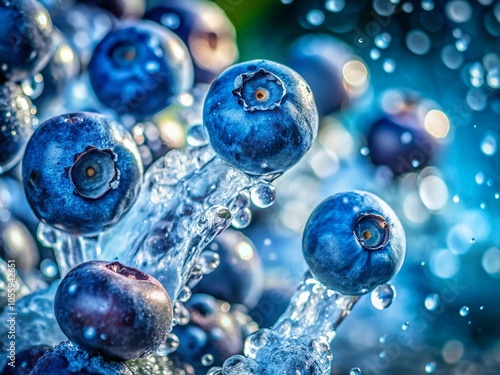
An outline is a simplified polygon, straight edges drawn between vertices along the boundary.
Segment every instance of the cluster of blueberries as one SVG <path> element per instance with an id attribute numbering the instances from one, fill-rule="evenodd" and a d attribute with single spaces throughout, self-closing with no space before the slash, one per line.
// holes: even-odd
<path id="1" fill-rule="evenodd" d="M 337 110 L 346 97 L 338 65 L 329 62 L 336 56 L 322 53 L 321 44 L 329 42 L 324 38 L 302 41 L 292 48 L 289 64 L 306 78 L 284 65 L 266 60 L 258 60 L 232 65 L 237 58 L 234 29 L 222 11 L 213 3 L 192 0 L 158 1 L 145 12 L 145 4 L 140 1 L 68 1 L 5 0 L 0 2 L 0 80 L 0 172 L 16 174 L 15 166 L 22 160 L 22 180 L 29 205 L 39 220 L 73 236 L 92 237 L 114 225 L 134 204 L 143 180 L 143 162 L 134 138 L 120 120 L 131 116 L 135 122 L 148 120 L 175 102 L 180 94 L 190 91 L 194 85 L 211 84 L 204 102 L 202 117 L 205 134 L 219 158 L 250 175 L 279 175 L 298 163 L 310 148 L 317 134 L 318 116 Z M 1 374 L 55 375 L 60 374 L 132 374 L 125 362 L 147 357 L 157 352 L 174 325 L 173 298 L 157 280 L 145 273 L 117 262 L 94 260 L 75 267 L 60 282 L 54 301 L 54 312 L 61 330 L 71 340 L 56 347 L 37 346 L 17 354 L 17 367 L 6 366 Z M 336 195 L 324 201 L 310 217 L 303 236 L 303 254 L 313 275 L 327 287 L 347 295 L 361 295 L 386 282 L 398 272 L 404 259 L 405 241 L 403 230 L 394 212 L 379 198 L 368 193 L 355 191 Z M 241 351 L 246 333 L 237 312 L 228 313 L 227 308 L 213 297 L 252 308 L 256 303 L 248 284 L 258 283 L 251 278 L 256 266 L 235 255 L 234 243 L 228 245 L 221 241 L 218 247 L 222 262 L 216 281 L 198 285 L 197 293 L 185 303 L 193 319 L 189 325 L 178 325 L 173 329 L 180 340 L 175 356 L 195 368 L 206 366 L 206 354 L 210 353 L 216 364 Z M 416 141 L 426 133 L 395 118 L 377 121 L 371 132 L 370 142 L 377 142 L 380 132 L 413 133 Z M 88 82 L 96 99 L 81 106 L 68 98 L 67 87 L 77 80 Z M 102 36 L 66 15 L 82 14 L 86 22 L 105 17 L 110 23 Z M 371 153 L 374 163 L 391 166 L 392 156 Z M 62 102 L 65 109 L 38 125 L 36 114 L 43 118 Z M 334 95 L 321 95 L 325 83 L 318 76 L 328 80 L 336 90 Z M 232 286 L 221 280 L 230 276 L 243 282 Z M 313 92 L 323 99 L 315 104 Z M 405 143 L 407 155 L 411 153 L 411 144 Z M 306 42 L 315 47 L 304 48 Z"/>

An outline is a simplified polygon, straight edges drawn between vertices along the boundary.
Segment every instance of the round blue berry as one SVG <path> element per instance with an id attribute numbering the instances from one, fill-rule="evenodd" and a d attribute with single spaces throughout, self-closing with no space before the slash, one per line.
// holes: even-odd
<path id="1" fill-rule="evenodd" d="M 205 131 L 214 149 L 223 160 L 250 174 L 278 173 L 286 170 L 298 162 L 309 149 L 317 133 L 318 115 L 312 92 L 304 80 L 295 72 L 283 65 L 265 60 L 255 60 L 232 66 L 219 76 L 212 85 L 206 97 L 203 114 Z"/>
<path id="2" fill-rule="evenodd" d="M 187 49 L 181 40 L 173 33 L 155 23 L 147 21 L 126 23 L 109 33 L 96 47 L 89 65 L 89 74 L 90 82 L 99 100 L 105 105 L 115 111 L 120 115 L 132 115 L 138 117 L 144 117 L 151 116 L 167 107 L 175 99 L 177 95 L 191 87 L 193 82 L 193 67 Z"/>
<path id="3" fill-rule="evenodd" d="M 169 328 L 172 322 L 172 306 L 170 298 L 164 288 L 155 278 L 134 268 L 127 267 L 118 262 L 90 261 L 79 265 L 71 270 L 64 278 L 59 285 L 54 298 L 54 313 L 61 330 L 70 340 L 91 353 L 98 353 L 111 359 L 120 360 L 128 360 L 146 357 L 155 351 L 166 337 Z"/>
<path id="4" fill-rule="evenodd" d="M 208 246 L 208 249 L 216 251 L 220 257 L 220 263 L 216 270 L 203 278 L 199 284 L 192 290 L 196 293 L 204 293 L 209 294 L 218 299 L 231 303 L 243 304 L 249 308 L 255 307 L 262 293 L 263 286 L 262 267 L 259 255 L 253 244 L 246 236 L 239 232 L 234 230 L 227 230 L 215 238 L 212 244 Z"/>
<path id="5" fill-rule="evenodd" d="M 47 10 L 37 0 L 12 0 L 0 2 L 0 35 L 2 35 L 0 42 L 0 79 L 14 81 L 18 82 L 40 71 L 45 65 L 49 59 L 52 45 L 50 36 L 52 31 L 52 21 Z"/>
<path id="6" fill-rule="evenodd" d="M 235 62 L 238 56 L 238 49 L 236 43 L 236 33 L 234 27 L 222 9 L 215 3 L 197 0 L 168 0 L 160 2 L 145 13 L 144 18 L 162 25 L 172 31 L 180 37 L 189 49 L 195 68 L 195 82 L 210 83 L 224 70 Z"/>
<path id="7" fill-rule="evenodd" d="M 357 191 L 336 194 L 323 201 L 314 211 L 308 221 L 303 234 L 303 253 L 306 261 L 315 277 L 327 287 L 346 295 L 359 295 L 369 292 L 379 285 L 386 283 L 398 272 L 402 265 L 406 249 L 406 241 L 403 227 L 393 210 L 380 198 L 370 193 Z"/>
<path id="8" fill-rule="evenodd" d="M 430 163 L 433 157 L 439 150 L 439 144 L 425 129 L 423 125 L 418 119 L 416 114 L 411 112 L 408 113 L 404 112 L 396 115 L 385 116 L 376 120 L 371 126 L 367 135 L 367 145 L 370 151 L 369 155 L 370 159 L 374 165 L 388 167 L 392 172 L 396 176 L 409 172 L 422 169 Z"/>
<path id="9" fill-rule="evenodd" d="M 19 86 L 13 83 L 7 83 L 0 86 L 0 120 L 1 124 L 0 129 L 0 174 L 8 170 L 12 167 L 22 158 L 22 154 L 28 140 L 33 131 L 32 124 L 32 120 L 34 109 L 30 100 L 23 93 Z"/>
<path id="10" fill-rule="evenodd" d="M 89 235 L 98 233 L 116 222 L 131 206 L 138 192 L 142 175 L 142 165 L 137 148 L 132 138 L 124 127 L 102 115 L 89 113 L 73 113 L 55 117 L 45 122 L 37 128 L 27 146 L 23 161 L 23 178 L 26 195 L 31 206 L 39 219 L 57 228 L 74 234 Z"/>
<path id="11" fill-rule="evenodd" d="M 324 116 L 339 110 L 344 103 L 348 100 L 348 95 L 344 83 L 342 73 L 342 68 L 349 58 L 349 52 L 342 42 L 328 35 L 319 34 L 315 35 L 313 34 L 301 37 L 290 46 L 288 54 L 285 61 L 287 65 L 298 72 L 308 83 L 313 91 L 320 116 Z"/>

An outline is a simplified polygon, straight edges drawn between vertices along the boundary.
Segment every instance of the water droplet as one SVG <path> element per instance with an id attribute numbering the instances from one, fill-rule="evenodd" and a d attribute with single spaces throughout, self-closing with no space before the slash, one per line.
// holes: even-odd
<path id="1" fill-rule="evenodd" d="M 454 195 L 452 199 L 454 203 L 459 203 L 460 201 L 460 197 L 458 195 Z"/>
<path id="2" fill-rule="evenodd" d="M 175 351 L 179 347 L 180 343 L 178 336 L 173 333 L 169 333 L 158 349 L 157 348 L 156 354 L 162 356 L 166 356 Z"/>
<path id="3" fill-rule="evenodd" d="M 392 39 L 391 35 L 388 33 L 384 33 L 377 35 L 374 40 L 376 46 L 381 49 L 385 49 L 389 46 Z"/>
<path id="4" fill-rule="evenodd" d="M 361 375 L 362 373 L 360 369 L 361 368 L 355 367 L 357 368 L 353 368 L 351 369 L 349 374 L 352 375 Z"/>
<path id="5" fill-rule="evenodd" d="M 100 339 L 103 341 L 105 341 L 107 339 L 107 335 L 103 333 L 103 334 L 100 335 Z"/>
<path id="6" fill-rule="evenodd" d="M 429 11 L 433 10 L 434 8 L 434 1 L 432 0 L 422 0 L 422 1 L 421 5 L 424 10 Z"/>
<path id="7" fill-rule="evenodd" d="M 407 33 L 406 40 L 406 44 L 409 50 L 415 54 L 419 55 L 423 55 L 430 51 L 431 45 L 431 40 L 429 36 L 424 32 L 420 30 L 413 30 Z"/>
<path id="8" fill-rule="evenodd" d="M 486 207 L 486 205 L 483 201 L 481 204 L 480 202 L 480 207 L 481 209 L 485 209 Z"/>
<path id="9" fill-rule="evenodd" d="M 207 139 L 202 125 L 197 125 L 190 128 L 187 133 L 187 143 L 193 147 L 197 147 L 205 145 L 208 143 L 208 139 Z"/>
<path id="10" fill-rule="evenodd" d="M 308 22 L 312 25 L 315 26 L 320 26 L 324 21 L 325 17 L 324 13 L 320 10 L 316 9 L 312 9 L 314 10 L 309 11 L 306 17 Z"/>
<path id="11" fill-rule="evenodd" d="M 210 354 L 206 354 L 202 356 L 201 360 L 201 364 L 204 366 L 210 366 L 214 361 L 214 357 Z"/>
<path id="12" fill-rule="evenodd" d="M 325 9 L 331 12 L 340 12 L 345 6 L 345 0 L 327 0 L 325 4 Z"/>
<path id="13" fill-rule="evenodd" d="M 259 183 L 259 184 L 251 188 L 250 192 L 252 203 L 253 201 L 254 205 L 260 208 L 266 208 L 270 206 L 274 203 L 276 196 L 276 191 L 275 187 L 271 184 L 267 183 Z"/>
<path id="14" fill-rule="evenodd" d="M 425 299 L 424 305 L 428 310 L 433 311 L 437 310 L 440 304 L 440 298 L 438 294 L 436 293 L 431 293 L 433 294 L 429 294 Z"/>
<path id="15" fill-rule="evenodd" d="M 381 358 L 385 358 L 387 355 L 388 354 L 384 351 L 383 351 L 379 353 L 379 357 Z"/>
<path id="16" fill-rule="evenodd" d="M 473 244 L 477 241 L 476 240 L 473 236 L 470 240 L 470 243 Z"/>
<path id="17" fill-rule="evenodd" d="M 482 153 L 486 155 L 487 156 L 494 156 L 497 150 L 497 134 L 492 132 L 487 132 L 483 138 L 481 142 L 480 146 Z"/>
<path id="18" fill-rule="evenodd" d="M 361 45 L 364 41 L 363 38 L 359 38 L 358 41 Z"/>
<path id="19" fill-rule="evenodd" d="M 219 254 L 215 252 L 210 250 L 207 250 L 202 252 L 198 260 L 199 265 L 200 264 L 201 268 L 201 272 L 205 275 L 209 274 L 212 272 L 219 266 L 220 262 L 220 258 Z"/>
<path id="20" fill-rule="evenodd" d="M 436 366 L 436 362 L 430 362 L 425 365 L 425 372 L 428 373 L 434 373 Z"/>
<path id="21" fill-rule="evenodd" d="M 495 193 L 494 197 L 496 198 L 494 199 L 499 199 L 500 197 L 500 193 Z"/>
<path id="22" fill-rule="evenodd" d="M 84 337 L 86 340 L 90 340 L 94 338 L 96 336 L 96 332 L 95 328 L 91 327 L 88 327 L 84 328 Z"/>
<path id="23" fill-rule="evenodd" d="M 393 73 L 396 69 L 396 61 L 390 57 L 383 62 L 383 68 L 386 73 Z"/>
<path id="24" fill-rule="evenodd" d="M 234 228 L 239 229 L 243 229 L 247 227 L 251 222 L 252 215 L 251 210 L 247 207 L 245 207 L 245 208 L 241 210 L 234 214 L 231 224 Z"/>
<path id="25" fill-rule="evenodd" d="M 370 58 L 373 60 L 378 60 L 380 58 L 381 54 L 380 50 L 376 48 L 373 48 L 370 52 Z"/>
<path id="26" fill-rule="evenodd" d="M 389 284 L 385 284 L 377 287 L 376 289 L 372 291 L 371 296 L 371 301 L 373 306 L 379 310 L 382 310 L 389 307 L 392 303 L 396 295 L 396 290 L 394 286 Z"/>
<path id="27" fill-rule="evenodd" d="M 413 159 L 411 163 L 414 168 L 418 168 L 419 164 L 420 166 L 420 161 L 416 159 Z"/>
<path id="28" fill-rule="evenodd" d="M 192 292 L 190 288 L 186 285 L 185 285 L 179 293 L 178 297 L 176 298 L 181 302 L 186 302 L 191 298 Z"/>
<path id="29" fill-rule="evenodd" d="M 484 306 L 480 306 L 480 310 L 483 310 L 484 308 Z"/>
<path id="30" fill-rule="evenodd" d="M 402 327 L 403 332 L 404 331 L 408 330 L 410 323 L 408 322 L 404 322 L 406 323 L 403 323 L 401 329 Z"/>
<path id="31" fill-rule="evenodd" d="M 426 262 L 424 261 L 422 261 L 421 264 L 422 267 L 426 265 Z"/>
<path id="32" fill-rule="evenodd" d="M 409 132 L 403 132 L 400 138 L 402 144 L 408 144 L 412 141 L 413 137 L 411 133 Z"/>
<path id="33" fill-rule="evenodd" d="M 465 317 L 469 314 L 469 307 L 467 306 L 463 306 L 460 310 L 459 312 L 460 316 Z"/>
<path id="34" fill-rule="evenodd" d="M 160 21 L 162 25 L 172 30 L 176 30 L 180 25 L 181 21 L 179 15 L 178 15 L 174 13 L 166 12 L 168 13 L 163 14 Z"/>
<path id="35" fill-rule="evenodd" d="M 75 283 L 69 286 L 67 291 L 69 295 L 74 295 L 76 292 L 78 287 L 79 286 Z"/>
<path id="36" fill-rule="evenodd" d="M 41 262 L 40 267 L 41 272 L 48 278 L 52 278 L 56 276 L 58 272 L 58 268 L 56 264 L 53 259 L 46 258 Z"/>
<path id="37" fill-rule="evenodd" d="M 380 336 L 378 341 L 380 341 L 378 342 L 382 344 L 385 343 L 387 340 L 387 334 L 383 334 L 385 335 Z"/>
<path id="38" fill-rule="evenodd" d="M 369 155 L 369 151 L 370 152 L 368 147 L 362 147 L 360 150 L 360 154 L 364 156 L 365 156 Z"/>

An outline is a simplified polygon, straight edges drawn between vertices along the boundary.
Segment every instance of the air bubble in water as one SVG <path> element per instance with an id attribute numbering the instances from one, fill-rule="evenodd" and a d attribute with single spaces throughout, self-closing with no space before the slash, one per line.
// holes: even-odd
<path id="1" fill-rule="evenodd" d="M 180 343 L 178 336 L 171 332 L 167 336 L 158 349 L 157 348 L 156 354 L 162 356 L 166 356 L 174 352 L 179 347 Z"/>
<path id="2" fill-rule="evenodd" d="M 392 73 L 395 71 L 396 67 L 396 61 L 390 57 L 383 62 L 383 67 L 384 71 L 388 73 Z"/>
<path id="3" fill-rule="evenodd" d="M 396 8 L 395 4 L 393 3 L 389 0 L 373 0 L 373 7 L 376 13 L 382 16 L 390 16 L 395 12 Z"/>
<path id="4" fill-rule="evenodd" d="M 401 329 L 402 327 L 403 332 L 404 331 L 408 330 L 410 323 L 408 322 L 404 322 L 406 323 L 403 323 Z"/>
<path id="5" fill-rule="evenodd" d="M 209 274 L 212 272 L 219 266 L 220 262 L 220 258 L 219 254 L 213 251 L 209 250 L 204 250 L 201 254 L 198 260 L 199 265 L 200 264 L 201 268 L 201 272 L 205 275 Z"/>
<path id="6" fill-rule="evenodd" d="M 437 310 L 440 304 L 440 298 L 438 294 L 436 293 L 431 293 L 433 294 L 429 294 L 425 299 L 424 305 L 428 310 L 433 311 Z"/>
<path id="7" fill-rule="evenodd" d="M 424 10 L 429 11 L 433 10 L 434 8 L 434 1 L 432 0 L 422 0 L 422 1 L 421 5 Z"/>
<path id="8" fill-rule="evenodd" d="M 324 13 L 320 10 L 316 9 L 312 9 L 314 10 L 309 11 L 306 17 L 307 20 L 311 25 L 316 26 L 320 26 L 324 21 L 325 17 Z"/>
<path id="9" fill-rule="evenodd" d="M 445 7 L 445 11 L 450 20 L 457 23 L 463 23 L 469 21 L 472 15 L 472 6 L 468 2 L 461 0 L 457 0 L 455 1 L 451 1 L 447 3 Z"/>
<path id="10" fill-rule="evenodd" d="M 382 344 L 385 343 L 387 340 L 387 334 L 383 334 L 385 335 L 380 336 L 378 341 L 380 341 L 378 342 Z"/>
<path id="11" fill-rule="evenodd" d="M 423 55 L 429 52 L 431 45 L 431 41 L 428 35 L 424 32 L 420 30 L 413 30 L 407 33 L 406 40 L 406 44 L 409 50 L 414 53 L 418 55 Z"/>
<path id="12" fill-rule="evenodd" d="M 327 0 L 325 4 L 325 9 L 331 12 L 340 12 L 345 6 L 345 0 Z"/>
<path id="13" fill-rule="evenodd" d="M 186 302 L 191 298 L 192 292 L 190 288 L 186 285 L 185 285 L 179 293 L 178 297 L 176 298 L 181 302 Z"/>
<path id="14" fill-rule="evenodd" d="M 459 312 L 460 316 L 465 317 L 469 314 L 469 307 L 467 306 L 463 306 L 460 310 Z"/>
<path id="15" fill-rule="evenodd" d="M 377 35 L 374 40 L 376 46 L 381 49 L 385 49 L 389 46 L 392 39 L 391 35 L 388 33 L 384 33 Z"/>
<path id="16" fill-rule="evenodd" d="M 41 271 L 46 277 L 51 278 L 55 277 L 58 273 L 58 269 L 56 263 L 51 259 L 47 258 L 42 261 L 40 265 L 40 269 Z"/>
<path id="17" fill-rule="evenodd" d="M 245 207 L 245 208 L 234 214 L 231 224 L 234 228 L 239 229 L 243 229 L 247 227 L 251 222 L 252 215 L 251 210 L 247 207 Z"/>
<path id="18" fill-rule="evenodd" d="M 473 236 L 470 240 L 470 243 L 473 244 L 477 241 L 476 240 Z"/>
<path id="19" fill-rule="evenodd" d="M 369 151 L 370 152 L 368 147 L 362 147 L 360 150 L 360 154 L 364 156 L 365 156 L 369 155 Z"/>
<path id="20" fill-rule="evenodd" d="M 396 296 L 396 290 L 394 286 L 389 284 L 385 284 L 379 286 L 371 292 L 371 301 L 373 306 L 379 310 L 382 310 L 387 308 L 391 305 L 393 301 Z"/>
<path id="21" fill-rule="evenodd" d="M 487 132 L 484 136 L 481 142 L 481 151 L 487 156 L 494 156 L 497 150 L 497 137 L 496 133 L 491 132 Z"/>
<path id="22" fill-rule="evenodd" d="M 370 52 L 370 58 L 373 60 L 378 60 L 380 58 L 381 54 L 380 50 L 376 48 L 373 48 Z"/>
<path id="23" fill-rule="evenodd" d="M 266 208 L 270 206 L 274 203 L 276 196 L 276 191 L 275 187 L 271 184 L 267 183 L 260 183 L 250 189 L 251 199 L 255 206 L 262 208 Z"/>
<path id="24" fill-rule="evenodd" d="M 350 371 L 349 375 L 361 375 L 362 373 L 360 369 L 361 368 L 355 367 L 357 368 L 352 368 Z"/>
<path id="25" fill-rule="evenodd" d="M 201 364 L 204 366 L 208 366 L 212 365 L 214 361 L 214 357 L 210 354 L 206 354 L 202 356 L 201 360 Z"/>
<path id="26" fill-rule="evenodd" d="M 463 62 L 464 61 L 464 57 L 455 47 L 451 45 L 446 45 L 441 52 L 441 58 L 443 62 L 448 68 L 453 70 L 458 69 Z"/>
<path id="27" fill-rule="evenodd" d="M 434 373 L 436 366 L 436 362 L 430 362 L 425 365 L 425 372 L 431 374 L 429 373 Z"/>

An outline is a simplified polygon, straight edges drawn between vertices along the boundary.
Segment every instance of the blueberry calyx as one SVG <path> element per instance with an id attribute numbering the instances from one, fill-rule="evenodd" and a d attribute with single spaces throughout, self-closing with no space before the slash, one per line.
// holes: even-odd
<path id="1" fill-rule="evenodd" d="M 74 188 L 74 193 L 84 198 L 93 199 L 99 199 L 110 190 L 118 188 L 119 180 L 119 171 L 115 165 L 116 155 L 109 149 L 102 150 L 93 146 L 89 146 L 85 151 L 75 156 L 75 160 L 69 171 L 69 176 Z"/>
<path id="2" fill-rule="evenodd" d="M 137 269 L 125 266 L 119 262 L 112 262 L 114 263 L 107 264 L 105 267 L 110 270 L 114 272 L 130 279 L 137 280 L 143 280 L 145 281 L 149 279 L 148 275 L 141 271 Z"/>
<path id="3" fill-rule="evenodd" d="M 286 89 L 281 79 L 274 74 L 262 68 L 253 73 L 245 73 L 238 76 L 235 80 L 234 84 L 236 88 L 231 92 L 238 97 L 239 104 L 242 104 L 245 111 L 252 112 L 260 110 L 263 111 L 274 109 L 280 105 L 286 93 Z"/>
<path id="4" fill-rule="evenodd" d="M 390 228 L 384 217 L 371 213 L 362 213 L 356 218 L 354 226 L 354 235 L 361 246 L 369 250 L 379 250 L 383 248 L 388 244 L 390 237 Z"/>

